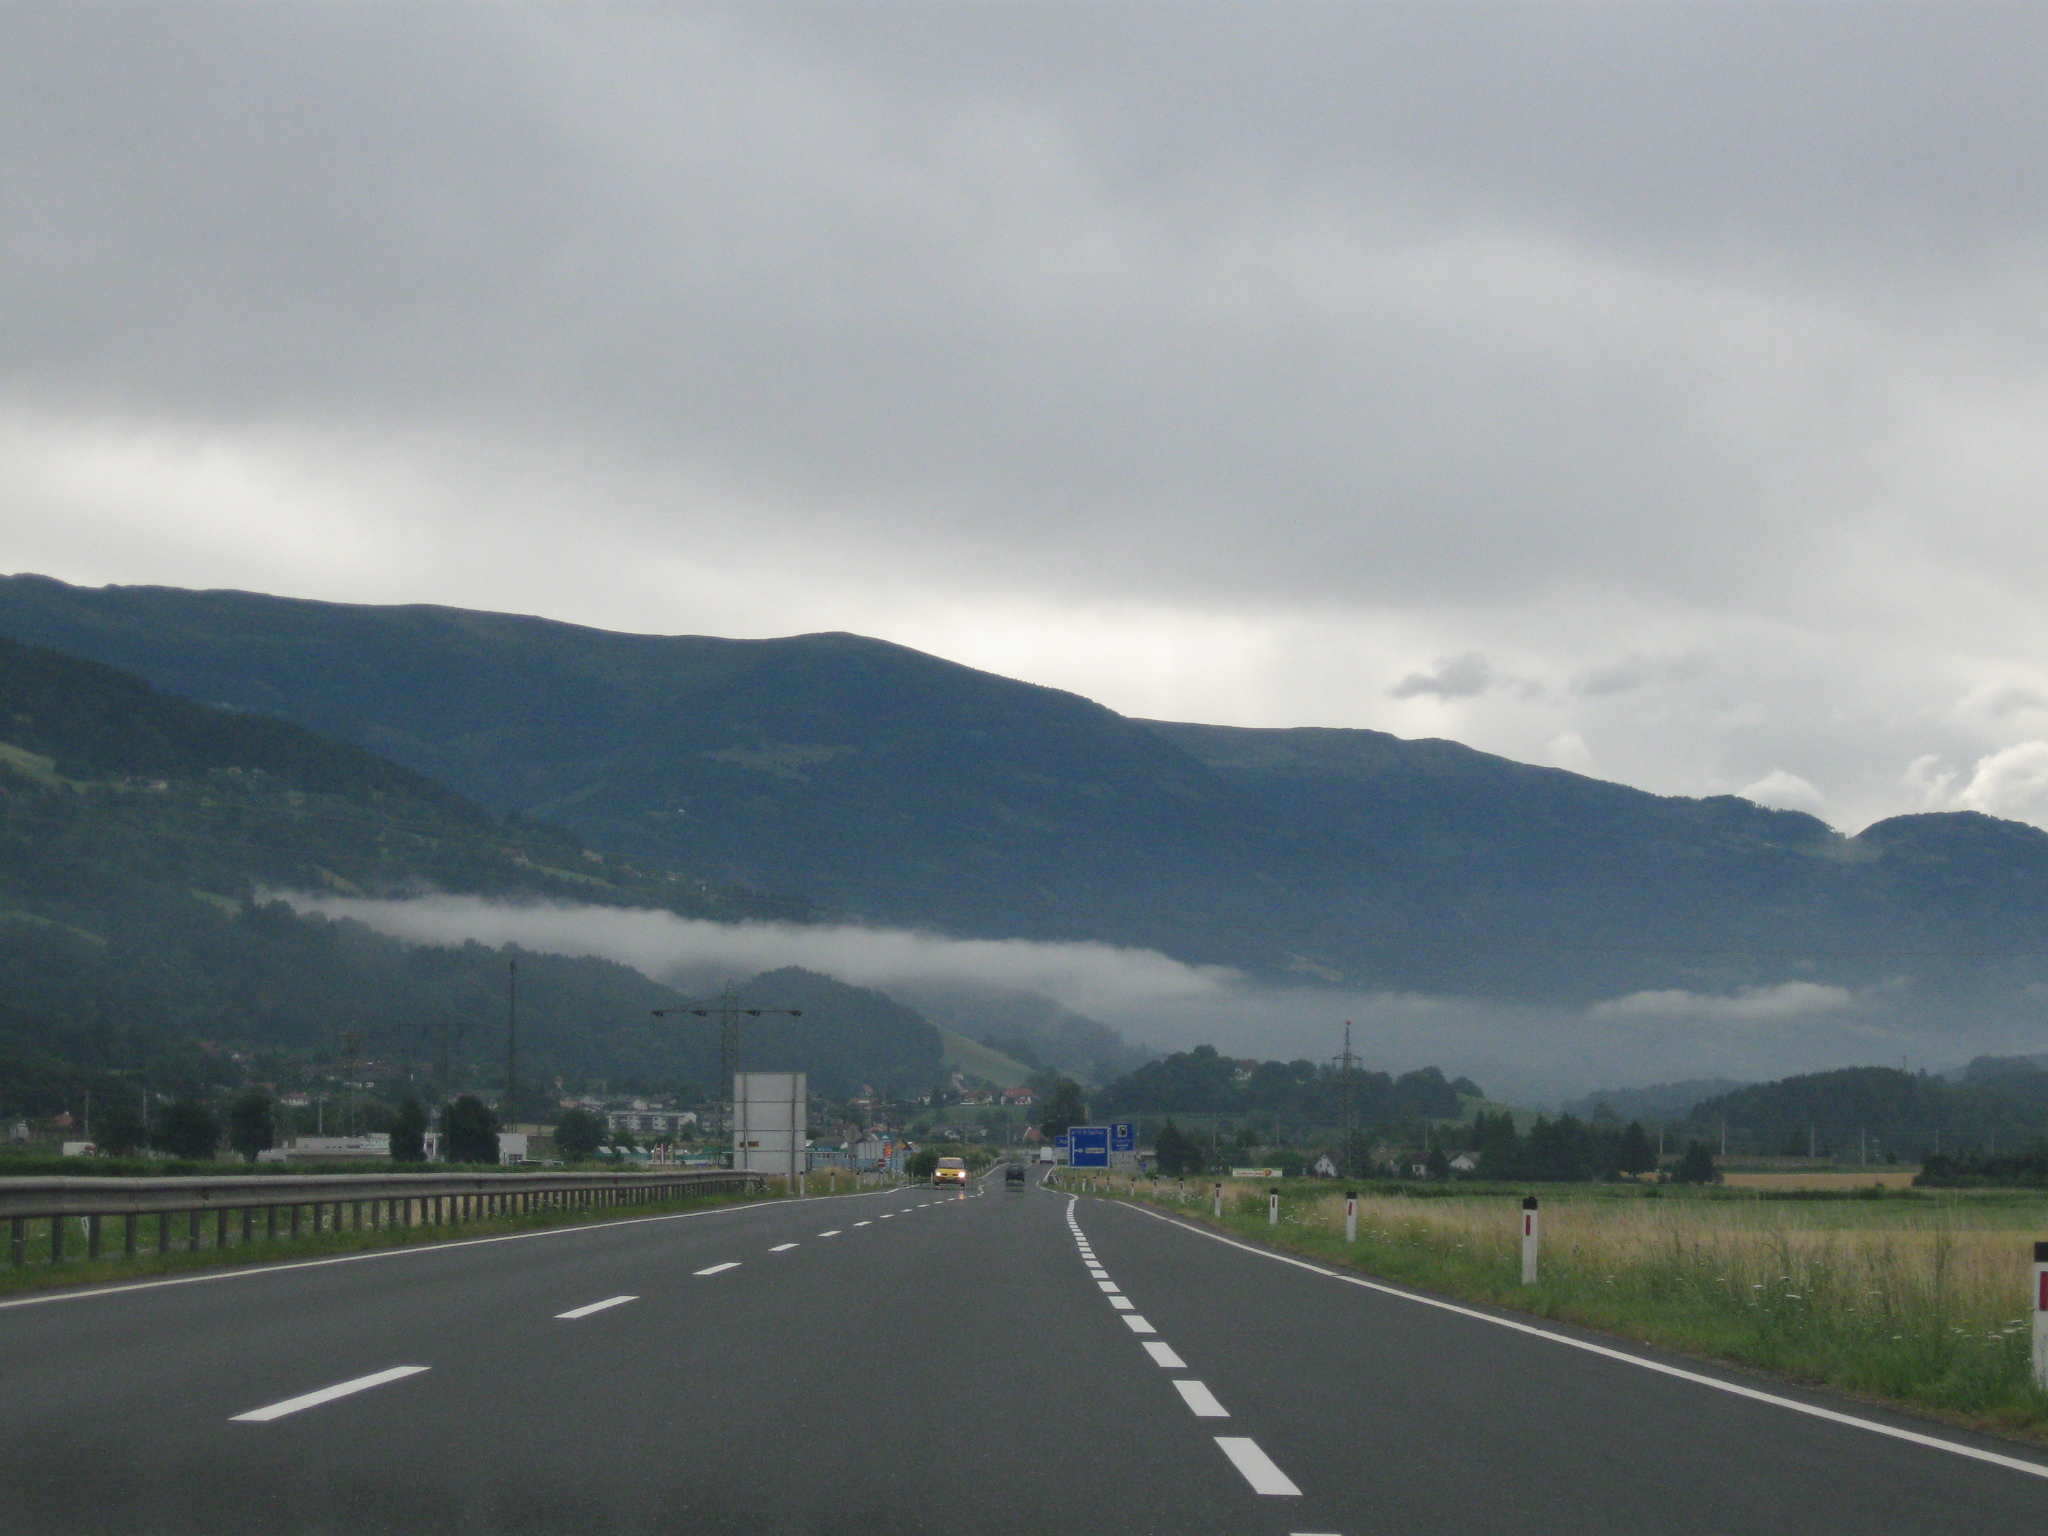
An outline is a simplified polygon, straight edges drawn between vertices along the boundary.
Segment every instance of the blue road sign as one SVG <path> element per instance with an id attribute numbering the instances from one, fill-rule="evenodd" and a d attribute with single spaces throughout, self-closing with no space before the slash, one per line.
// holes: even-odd
<path id="1" fill-rule="evenodd" d="M 1074 1126 L 1069 1131 L 1070 1166 L 1108 1168 L 1110 1147 L 1110 1128 L 1106 1126 Z"/>
<path id="2" fill-rule="evenodd" d="M 1055 1145 L 1060 1148 L 1067 1148 L 1070 1144 L 1069 1134 L 1064 1132 L 1058 1134 L 1055 1139 Z"/>
<path id="3" fill-rule="evenodd" d="M 1110 1129 L 1110 1150 L 1118 1152 L 1135 1151 L 1135 1128 L 1132 1122 L 1113 1123 Z"/>

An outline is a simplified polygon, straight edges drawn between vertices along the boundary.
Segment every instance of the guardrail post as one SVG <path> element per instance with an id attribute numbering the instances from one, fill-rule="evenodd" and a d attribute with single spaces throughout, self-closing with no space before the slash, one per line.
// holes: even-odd
<path id="1" fill-rule="evenodd" d="M 215 1248 L 225 1250 L 228 1246 L 228 1209 L 223 1206 L 216 1209 L 215 1238 Z"/>
<path id="2" fill-rule="evenodd" d="M 130 1212 L 125 1215 L 124 1249 L 124 1258 L 133 1259 L 137 1251 L 137 1231 L 140 1219 L 138 1213 Z"/>
<path id="3" fill-rule="evenodd" d="M 253 1241 L 254 1207 L 244 1206 L 241 1211 L 240 1234 L 240 1241 L 245 1247 Z"/>
<path id="4" fill-rule="evenodd" d="M 11 1263 L 18 1267 L 26 1263 L 26 1239 L 25 1222 L 23 1218 L 15 1217 L 10 1220 L 10 1243 Z"/>
<path id="5" fill-rule="evenodd" d="M 1358 1197 L 1356 1191 L 1348 1191 L 1346 1198 L 1345 1240 L 1348 1245 L 1356 1242 Z"/>
<path id="6" fill-rule="evenodd" d="M 2032 1377 L 2037 1388 L 2048 1390 L 2048 1242 L 2037 1241 L 2033 1246 L 2034 1274 L 2032 1332 Z"/>
<path id="7" fill-rule="evenodd" d="M 156 1251 L 160 1255 L 170 1252 L 170 1225 L 171 1217 L 169 1211 L 158 1211 Z"/>
<path id="8" fill-rule="evenodd" d="M 101 1225 L 101 1216 L 97 1213 L 92 1213 L 87 1218 L 88 1259 L 97 1261 L 101 1256 L 102 1236 Z"/>
<path id="9" fill-rule="evenodd" d="M 273 1204 L 265 1207 L 265 1235 L 266 1241 L 275 1241 L 277 1237 L 277 1215 L 278 1207 Z"/>
<path id="10" fill-rule="evenodd" d="M 187 1251 L 195 1253 L 200 1250 L 203 1215 L 201 1210 L 193 1208 L 188 1213 Z"/>
<path id="11" fill-rule="evenodd" d="M 1539 1204 L 1537 1196 L 1527 1196 L 1522 1203 L 1521 1278 L 1523 1285 L 1535 1285 L 1538 1279 L 1539 1217 Z"/>
<path id="12" fill-rule="evenodd" d="M 51 1217 L 51 1235 L 50 1246 L 52 1264 L 61 1263 L 64 1257 L 63 1246 L 65 1218 L 61 1216 Z"/>

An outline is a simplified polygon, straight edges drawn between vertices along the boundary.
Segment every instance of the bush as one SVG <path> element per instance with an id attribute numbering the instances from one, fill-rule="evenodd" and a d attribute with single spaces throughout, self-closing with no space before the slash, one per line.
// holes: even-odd
<path id="1" fill-rule="evenodd" d="M 905 1175 L 914 1178 L 930 1178 L 937 1170 L 939 1153 L 932 1149 L 923 1149 L 912 1154 L 905 1163 Z"/>
<path id="2" fill-rule="evenodd" d="M 258 1090 L 250 1090 L 237 1098 L 229 1107 L 227 1133 L 230 1146 L 247 1161 L 254 1162 L 258 1153 L 271 1149 L 275 1144 L 273 1105 L 269 1096 Z"/>
<path id="3" fill-rule="evenodd" d="M 1712 1151 L 1707 1143 L 1695 1140 L 1689 1143 L 1675 1176 L 1677 1183 L 1699 1185 L 1720 1183 L 1723 1175 L 1714 1164 Z"/>
<path id="4" fill-rule="evenodd" d="M 390 1155 L 395 1163 L 423 1163 L 425 1159 L 425 1134 L 428 1122 L 424 1110 L 416 1099 L 407 1098 L 400 1106 L 393 1121 L 389 1136 Z"/>
<path id="5" fill-rule="evenodd" d="M 554 1128 L 554 1143 L 565 1159 L 578 1160 L 592 1158 L 607 1139 L 607 1124 L 604 1117 L 585 1109 L 572 1109 L 561 1115 Z"/>
<path id="6" fill-rule="evenodd" d="M 442 1151 L 444 1160 L 455 1163 L 495 1163 L 499 1162 L 498 1123 L 493 1111 L 473 1095 L 465 1094 L 446 1106 L 442 1115 L 443 1144 Z"/>
<path id="7" fill-rule="evenodd" d="M 162 1109 L 151 1138 L 153 1146 L 175 1157 L 204 1162 L 213 1158 L 220 1138 L 220 1123 L 206 1105 L 194 1099 L 182 1099 Z"/>

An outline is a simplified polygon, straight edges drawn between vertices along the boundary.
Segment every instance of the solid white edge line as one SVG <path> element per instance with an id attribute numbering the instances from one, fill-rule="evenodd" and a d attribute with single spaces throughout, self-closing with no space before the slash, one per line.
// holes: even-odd
<path id="1" fill-rule="evenodd" d="M 1170 1346 L 1162 1341 L 1147 1341 L 1142 1346 L 1159 1366 L 1169 1369 L 1187 1369 L 1186 1364 Z"/>
<path id="2" fill-rule="evenodd" d="M 240 1265 L 193 1274 L 132 1281 L 75 1290 L 57 1290 L 0 1301 L 0 1310 L 66 1301 L 111 1296 L 177 1286 L 276 1275 L 299 1270 L 398 1257 L 430 1255 L 470 1247 L 540 1238 L 587 1235 L 640 1225 L 787 1208 L 788 1203 L 812 1203 L 826 1199 L 871 1197 L 887 1191 L 869 1191 L 841 1196 L 804 1196 L 795 1201 L 780 1200 L 644 1217 L 593 1220 L 533 1231 L 431 1242 L 413 1246 L 385 1248 L 318 1259 Z"/>
<path id="3" fill-rule="evenodd" d="M 554 1315 L 557 1320 L 574 1320 L 636 1300 L 638 1296 L 630 1295 L 619 1295 Z"/>
<path id="4" fill-rule="evenodd" d="M 230 1417 L 230 1422 L 267 1422 L 393 1381 L 428 1371 L 427 1366 L 399 1366 L 344 1382 Z"/>
<path id="5" fill-rule="evenodd" d="M 2048 1464 L 2032 1462 L 1830 1409 L 1632 1354 L 1628 1352 L 1358 1276 L 1345 1274 L 1292 1256 L 1272 1252 L 1137 1206 L 1129 1207 L 1180 1229 L 1250 1253 L 1349 1284 L 1552 1342 L 1704 1387 L 1827 1421 L 2047 1479 Z"/>
<path id="6" fill-rule="evenodd" d="M 1253 1440 L 1247 1437 L 1216 1436 L 1215 1441 L 1257 1494 L 1268 1496 L 1300 1496 L 1300 1490 Z"/>
<path id="7" fill-rule="evenodd" d="M 1206 1418 L 1227 1418 L 1231 1415 L 1225 1410 L 1205 1383 L 1197 1379 L 1180 1379 L 1173 1383 L 1194 1416 Z"/>
<path id="8" fill-rule="evenodd" d="M 693 1272 L 694 1276 L 701 1277 L 715 1275 L 734 1268 L 741 1267 L 739 1261 L 727 1261 Z"/>

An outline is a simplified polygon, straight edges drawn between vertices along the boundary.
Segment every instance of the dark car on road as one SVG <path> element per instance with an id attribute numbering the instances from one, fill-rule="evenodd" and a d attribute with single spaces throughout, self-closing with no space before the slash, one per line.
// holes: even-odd
<path id="1" fill-rule="evenodd" d="M 1023 1165 L 1013 1162 L 1006 1165 L 1004 1177 L 1006 1187 L 1021 1187 L 1025 1184 L 1026 1173 Z"/>

